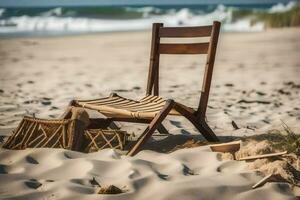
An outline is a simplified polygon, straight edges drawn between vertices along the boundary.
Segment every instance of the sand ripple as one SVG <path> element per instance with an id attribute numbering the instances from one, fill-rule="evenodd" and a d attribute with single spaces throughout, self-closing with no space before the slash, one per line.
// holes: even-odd
<path id="1" fill-rule="evenodd" d="M 12 199 L 123 199 L 220 199 L 252 199 L 258 196 L 262 199 L 292 199 L 292 193 L 288 185 L 271 183 L 253 191 L 251 188 L 261 177 L 247 169 L 246 163 L 242 162 L 220 160 L 218 154 L 209 151 L 207 146 L 179 150 L 169 154 L 163 154 L 151 151 L 142 151 L 135 157 L 128 157 L 109 149 L 94 153 L 86 154 L 59 149 L 42 149 L 8 150 L 0 149 L 0 185 L 1 197 Z M 100 187 L 92 181 L 93 179 L 102 186 L 114 185 L 122 189 L 125 193 L 114 195 L 104 195 L 96 194 Z M 286 187 L 283 189 L 278 190 L 278 187 Z"/>

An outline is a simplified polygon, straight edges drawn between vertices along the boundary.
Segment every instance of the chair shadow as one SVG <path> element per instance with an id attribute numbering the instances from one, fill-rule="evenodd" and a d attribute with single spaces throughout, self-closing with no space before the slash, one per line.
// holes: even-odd
<path id="1" fill-rule="evenodd" d="M 150 150 L 155 151 L 161 153 L 168 153 L 174 151 L 178 147 L 182 146 L 183 145 L 189 141 L 193 141 L 196 145 L 194 146 L 201 146 L 210 144 L 214 144 L 206 141 L 204 137 L 201 135 L 191 135 L 190 133 L 188 134 L 168 135 L 164 135 L 160 136 L 156 135 L 147 141 L 142 148 L 142 150 Z M 240 139 L 243 137 L 225 136 L 220 136 L 217 138 L 219 138 L 221 142 L 228 142 Z M 127 146 L 126 144 L 125 150 L 129 150 L 132 145 L 133 145 L 135 141 L 130 141 Z M 165 137 L 162 139 L 155 139 L 158 137 Z"/>

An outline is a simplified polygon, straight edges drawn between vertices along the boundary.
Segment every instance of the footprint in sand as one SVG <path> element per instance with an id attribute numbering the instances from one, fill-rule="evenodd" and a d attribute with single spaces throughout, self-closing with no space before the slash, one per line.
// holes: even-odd
<path id="1" fill-rule="evenodd" d="M 183 165 L 183 173 L 185 176 L 196 175 L 197 175 L 195 172 L 185 165 Z"/>
<path id="2" fill-rule="evenodd" d="M 134 90 L 140 90 L 142 88 L 138 86 L 135 86 L 131 89 Z"/>
<path id="3" fill-rule="evenodd" d="M 129 92 L 131 90 L 121 89 L 115 89 L 117 90 L 113 90 L 113 92 Z"/>
<path id="4" fill-rule="evenodd" d="M 39 164 L 39 162 L 37 160 L 30 156 L 26 156 L 25 159 L 28 163 L 33 164 Z"/>
<path id="5" fill-rule="evenodd" d="M 94 186 L 98 184 L 93 184 L 90 179 L 71 179 L 70 182 L 84 186 Z M 100 186 L 99 183 L 98 186 Z"/>
<path id="6" fill-rule="evenodd" d="M 48 100 L 43 100 L 42 99 L 41 104 L 46 106 L 51 105 L 52 102 Z"/>
<path id="7" fill-rule="evenodd" d="M 226 83 L 225 86 L 228 87 L 234 87 L 234 84 L 230 83 Z"/>
<path id="8" fill-rule="evenodd" d="M 0 164 L 0 174 L 8 174 L 7 170 L 7 166 L 2 164 Z"/>
<path id="9" fill-rule="evenodd" d="M 172 120 L 170 120 L 170 123 L 178 128 L 182 128 L 181 122 Z"/>
<path id="10" fill-rule="evenodd" d="M 192 134 L 184 129 L 183 129 L 179 131 L 181 132 L 181 133 L 185 135 L 190 135 Z"/>
<path id="11" fill-rule="evenodd" d="M 35 179 L 31 179 L 29 180 L 24 182 L 24 184 L 28 187 L 32 189 L 37 189 L 43 185 L 43 184 L 38 181 Z"/>

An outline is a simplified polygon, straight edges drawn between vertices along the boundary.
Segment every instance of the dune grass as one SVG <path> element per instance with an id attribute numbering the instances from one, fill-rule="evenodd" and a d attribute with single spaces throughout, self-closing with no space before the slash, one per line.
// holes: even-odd
<path id="1" fill-rule="evenodd" d="M 251 19 L 251 23 L 254 24 L 259 22 L 263 22 L 265 24 L 265 28 L 276 28 L 291 27 L 295 27 L 300 26 L 300 4 L 296 5 L 292 9 L 285 12 L 280 12 L 272 13 L 264 11 L 245 9 L 238 10 L 234 10 L 232 13 L 232 19 L 233 21 L 237 21 L 240 19 L 246 18 L 250 18 Z"/>
<path id="2" fill-rule="evenodd" d="M 283 122 L 283 129 L 285 129 L 281 131 L 279 130 L 272 130 L 265 134 L 257 135 L 250 137 L 245 138 L 246 140 L 253 139 L 257 141 L 260 141 L 265 140 L 269 141 L 273 148 L 274 149 L 280 151 L 288 151 L 288 153 L 292 153 L 299 157 L 300 155 L 300 134 L 297 134 L 293 131 Z"/>
<path id="3" fill-rule="evenodd" d="M 290 10 L 285 12 L 279 13 L 258 13 L 253 21 L 253 22 L 262 21 L 265 23 L 266 28 L 276 28 L 289 27 L 293 27 L 300 26 L 300 5 L 296 6 Z"/>

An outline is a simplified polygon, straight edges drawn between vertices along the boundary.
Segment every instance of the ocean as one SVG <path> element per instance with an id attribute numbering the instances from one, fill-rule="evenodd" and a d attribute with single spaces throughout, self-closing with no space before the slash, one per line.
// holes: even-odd
<path id="1" fill-rule="evenodd" d="M 297 5 L 294 1 L 286 4 L 255 4 L 247 5 L 243 4 L 239 5 L 199 5 L 149 6 L 124 6 L 120 7 L 116 6 L 88 7 L 17 7 L 13 8 L 4 7 L 0 8 L 0 37 L 21 36 L 47 36 L 80 34 L 104 32 L 131 31 L 150 30 L 152 23 L 157 22 L 163 23 L 167 26 L 198 26 L 211 24 L 215 20 L 222 21 L 222 31 L 229 32 L 255 32 L 264 30 L 265 26 L 264 21 L 254 20 L 256 14 L 269 13 L 277 13 L 287 12 Z"/>

